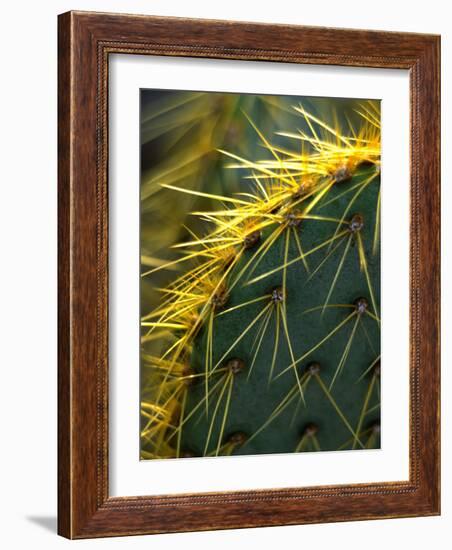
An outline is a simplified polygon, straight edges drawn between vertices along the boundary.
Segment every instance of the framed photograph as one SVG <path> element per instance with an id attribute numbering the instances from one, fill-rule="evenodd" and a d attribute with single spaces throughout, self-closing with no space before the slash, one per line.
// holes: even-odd
<path id="1" fill-rule="evenodd" d="M 431 35 L 78 12 L 59 16 L 59 534 L 77 538 L 434 515 L 440 511 L 439 388 L 439 224 L 440 214 L 439 75 L 440 37 Z"/>

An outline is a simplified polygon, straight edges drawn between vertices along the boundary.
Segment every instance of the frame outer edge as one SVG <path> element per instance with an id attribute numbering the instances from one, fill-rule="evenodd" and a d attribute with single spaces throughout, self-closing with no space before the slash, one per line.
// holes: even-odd
<path id="1" fill-rule="evenodd" d="M 58 534 L 72 539 L 72 515 L 71 436 L 71 319 L 70 308 L 71 294 L 70 285 L 71 211 L 71 132 L 72 89 L 71 80 L 71 55 L 72 21 L 71 13 L 66 13 L 58 16 L 58 529 Z"/>
<path id="2" fill-rule="evenodd" d="M 432 36 L 430 42 L 421 55 L 414 69 L 419 84 L 414 92 L 416 98 L 415 105 L 416 112 L 417 157 L 421 159 L 417 168 L 415 193 L 419 211 L 414 213 L 418 223 L 411 230 L 412 238 L 417 241 L 417 248 L 419 268 L 419 281 L 412 281 L 416 286 L 415 291 L 418 295 L 419 311 L 422 318 L 418 320 L 421 333 L 418 345 L 418 350 L 420 366 L 419 373 L 421 388 L 418 414 L 420 427 L 420 437 L 425 439 L 417 441 L 415 453 L 421 448 L 421 454 L 418 458 L 421 493 L 424 507 L 430 515 L 440 515 L 440 383 L 440 224 L 440 48 L 440 37 Z"/>
<path id="3" fill-rule="evenodd" d="M 438 313 L 438 368 L 437 415 L 436 423 L 437 421 L 438 439 L 437 448 L 436 450 L 438 459 L 437 486 L 437 513 L 441 516 L 441 469 L 442 465 L 441 460 L 441 309 Z M 438 78 L 436 94 L 438 108 L 437 117 L 437 132 L 436 143 L 438 151 L 438 157 L 437 161 L 438 165 L 437 172 L 439 201 L 439 217 L 441 220 L 441 54 L 441 36 L 438 36 L 436 42 L 436 50 L 437 60 L 435 69 L 437 72 Z M 438 236 L 439 258 L 438 283 L 439 303 L 441 306 L 441 233 L 439 229 Z"/>
<path id="4" fill-rule="evenodd" d="M 441 130 L 441 36 L 432 37 L 432 46 L 429 51 L 429 73 L 431 84 L 431 100 L 427 99 L 431 113 L 431 126 L 429 126 L 429 138 L 434 146 L 431 151 L 432 160 L 429 175 L 429 181 L 433 190 L 432 209 L 435 214 L 431 222 L 432 240 L 434 244 L 433 262 L 436 267 L 433 274 L 432 291 L 434 302 L 434 318 L 435 330 L 433 334 L 432 343 L 434 357 L 433 364 L 434 369 L 432 386 L 433 400 L 435 407 L 431 422 L 435 444 L 432 450 L 432 477 L 433 481 L 431 489 L 432 493 L 431 505 L 432 513 L 436 515 L 441 515 L 441 229 L 440 225 L 441 215 L 441 144 L 440 140 Z"/>

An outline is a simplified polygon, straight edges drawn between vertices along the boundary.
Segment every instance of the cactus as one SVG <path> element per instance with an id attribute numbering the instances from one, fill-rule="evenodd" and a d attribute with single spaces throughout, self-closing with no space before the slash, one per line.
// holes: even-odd
<path id="1" fill-rule="evenodd" d="M 178 268 L 178 273 L 162 291 L 161 304 L 143 316 L 142 458 L 155 458 L 301 452 L 377 448 L 380 444 L 380 291 L 379 278 L 380 152 L 379 103 L 370 101 L 360 103 L 353 123 L 333 112 L 331 121 L 313 115 L 300 105 L 293 108 L 304 125 L 289 132 L 277 127 L 279 139 L 275 145 L 246 113 L 242 114 L 264 149 L 263 158 L 253 149 L 253 160 L 229 150 L 219 151 L 233 162 L 228 167 L 243 183 L 242 192 L 220 194 L 163 183 L 164 188 L 175 195 L 201 197 L 211 207 L 191 213 L 206 224 L 202 235 L 188 227 L 188 237 L 173 247 L 184 254 L 144 273 L 145 277 L 163 269 Z M 148 353 L 146 343 L 153 342 L 155 353 Z"/>

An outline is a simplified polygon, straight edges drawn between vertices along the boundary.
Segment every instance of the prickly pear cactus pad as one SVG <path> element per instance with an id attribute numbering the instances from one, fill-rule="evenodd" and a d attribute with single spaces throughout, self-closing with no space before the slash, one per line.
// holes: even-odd
<path id="1" fill-rule="evenodd" d="M 380 102 L 368 100 L 141 90 L 141 459 L 152 459 L 379 449 L 380 445 Z"/>

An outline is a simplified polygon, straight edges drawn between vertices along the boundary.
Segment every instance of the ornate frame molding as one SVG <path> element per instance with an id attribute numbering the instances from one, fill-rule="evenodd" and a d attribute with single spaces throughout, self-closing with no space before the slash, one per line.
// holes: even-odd
<path id="1" fill-rule="evenodd" d="M 439 514 L 440 491 L 439 438 L 439 210 L 440 206 L 439 83 L 439 36 L 322 28 L 81 12 L 68 12 L 59 17 L 59 358 L 59 534 L 74 538 L 368 519 Z M 385 483 L 145 497 L 108 497 L 108 66 L 109 54 L 129 54 L 181 56 L 406 69 L 410 70 L 411 131 L 410 326 L 410 481 Z"/>

